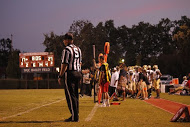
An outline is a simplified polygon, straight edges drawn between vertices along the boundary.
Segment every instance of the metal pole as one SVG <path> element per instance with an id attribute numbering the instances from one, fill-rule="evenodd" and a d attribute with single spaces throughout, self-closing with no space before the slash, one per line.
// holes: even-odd
<path id="1" fill-rule="evenodd" d="M 37 90 L 38 88 L 38 72 L 37 74 Z"/>
<path id="2" fill-rule="evenodd" d="M 95 45 L 93 45 L 93 57 L 95 60 Z"/>
<path id="3" fill-rule="evenodd" d="M 26 80 L 26 83 L 25 86 L 27 90 L 27 72 L 25 76 Z"/>
<path id="4" fill-rule="evenodd" d="M 49 72 L 48 74 L 48 90 L 49 88 Z"/>
<path id="5" fill-rule="evenodd" d="M 94 103 L 96 103 L 95 88 L 95 81 L 93 81 L 94 87 Z M 95 45 L 93 45 L 93 57 L 95 61 Z M 93 60 L 94 69 L 95 71 L 95 67 L 94 62 Z"/>
<path id="6" fill-rule="evenodd" d="M 11 33 L 11 54 L 13 51 L 13 35 Z"/>

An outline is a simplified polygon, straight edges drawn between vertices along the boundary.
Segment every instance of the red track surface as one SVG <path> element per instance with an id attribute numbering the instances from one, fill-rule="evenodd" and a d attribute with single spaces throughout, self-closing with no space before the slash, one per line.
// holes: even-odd
<path id="1" fill-rule="evenodd" d="M 143 100 L 146 102 L 163 110 L 168 112 L 172 114 L 174 114 L 183 106 L 187 106 L 190 114 L 190 105 L 187 105 L 171 101 L 163 99 L 159 98 L 161 99 L 156 99 L 152 98 L 148 100 Z M 184 117 L 186 115 L 183 114 L 182 116 Z"/>

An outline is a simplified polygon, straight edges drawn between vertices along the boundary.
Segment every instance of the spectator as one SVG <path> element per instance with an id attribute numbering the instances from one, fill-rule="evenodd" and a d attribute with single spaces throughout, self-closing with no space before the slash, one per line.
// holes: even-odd
<path id="1" fill-rule="evenodd" d="M 128 84 L 129 90 L 131 94 L 131 98 L 135 98 L 136 85 L 135 82 L 135 74 L 132 69 L 131 67 L 130 67 L 128 75 Z"/>
<path id="2" fill-rule="evenodd" d="M 113 71 L 113 73 L 111 77 L 110 90 L 110 96 L 112 96 L 112 95 L 115 91 L 117 87 L 118 83 L 119 75 L 116 68 L 114 68 Z"/>
<path id="3" fill-rule="evenodd" d="M 125 99 L 126 94 L 127 82 L 127 70 L 126 72 L 127 68 L 124 63 L 121 65 L 120 64 L 120 69 L 121 67 L 119 77 L 118 88 L 117 86 L 118 91 L 121 91 L 123 96 L 123 102 Z"/>
<path id="4" fill-rule="evenodd" d="M 173 92 L 172 92 L 168 94 L 173 94 L 179 91 L 179 90 L 183 90 L 185 88 L 185 84 L 186 85 L 188 81 L 186 76 L 183 77 L 183 82 L 182 83 L 179 87 L 175 88 Z"/>
<path id="5" fill-rule="evenodd" d="M 81 98 L 84 94 L 84 93 L 89 96 L 90 96 L 90 79 L 91 81 L 90 75 L 90 71 L 91 70 L 87 69 L 83 71 L 83 87 L 81 91 Z"/>
<path id="6" fill-rule="evenodd" d="M 188 75 L 188 80 L 184 88 L 186 90 L 188 91 L 186 92 L 190 92 L 190 72 Z"/>

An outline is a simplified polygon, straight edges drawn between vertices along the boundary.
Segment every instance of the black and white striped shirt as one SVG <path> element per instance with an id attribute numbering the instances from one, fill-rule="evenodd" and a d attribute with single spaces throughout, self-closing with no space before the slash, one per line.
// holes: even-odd
<path id="1" fill-rule="evenodd" d="M 67 46 L 66 47 L 63 51 L 62 54 L 62 64 L 68 64 L 68 65 L 67 71 L 81 71 L 82 56 L 80 48 L 74 45 L 75 44 L 71 44 Z"/>

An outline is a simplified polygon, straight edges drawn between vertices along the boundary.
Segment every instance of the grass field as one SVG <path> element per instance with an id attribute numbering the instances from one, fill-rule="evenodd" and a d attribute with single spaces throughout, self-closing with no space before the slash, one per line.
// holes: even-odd
<path id="1" fill-rule="evenodd" d="M 185 127 L 190 127 L 190 123 L 182 123 L 178 122 L 174 123 L 169 122 L 173 115 L 167 112 L 153 106 L 143 101 L 136 99 L 131 99 L 127 98 L 126 101 L 121 101 L 121 105 L 116 105 L 106 108 L 98 107 L 93 101 L 93 97 L 88 97 L 80 98 L 80 108 L 79 112 L 80 118 L 80 122 L 76 123 L 66 123 L 62 121 L 65 119 L 71 116 L 70 115 L 65 98 L 63 89 L 42 89 L 38 90 L 34 89 L 35 90 L 0 90 L 0 127 L 60 127 L 58 126 L 65 127 L 91 127 L 89 126 L 98 127 L 117 127 L 115 126 L 124 127 Z M 161 94 L 162 98 L 177 102 L 184 103 L 182 104 L 190 105 L 190 96 L 179 96 L 175 95 Z M 94 111 L 94 114 L 91 112 Z"/>

